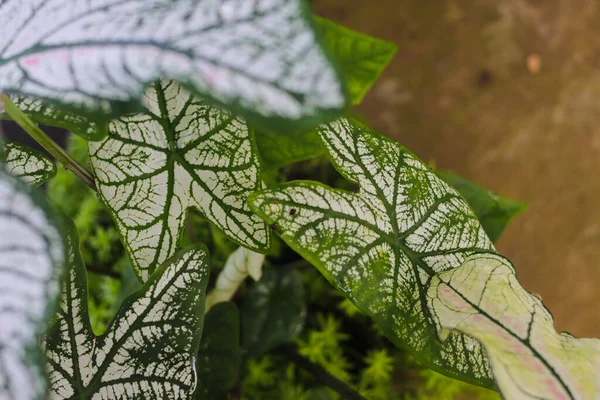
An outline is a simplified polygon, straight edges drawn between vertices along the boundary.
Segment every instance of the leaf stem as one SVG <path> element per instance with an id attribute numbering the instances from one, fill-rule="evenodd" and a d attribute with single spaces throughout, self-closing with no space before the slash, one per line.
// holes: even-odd
<path id="1" fill-rule="evenodd" d="M 278 349 L 276 352 L 284 356 L 312 374 L 323 384 L 340 394 L 341 398 L 347 400 L 368 400 L 351 388 L 344 382 L 329 373 L 329 372 L 319 365 L 312 362 L 308 359 L 299 354 L 296 350 L 288 346 L 285 346 Z"/>
<path id="2" fill-rule="evenodd" d="M 42 130 L 5 95 L 2 95 L 2 100 L 4 104 L 4 108 L 6 113 L 24 130 L 39 144 L 64 166 L 68 170 L 72 171 L 77 176 L 86 184 L 95 191 L 97 190 L 92 174 L 67 153 Z"/>

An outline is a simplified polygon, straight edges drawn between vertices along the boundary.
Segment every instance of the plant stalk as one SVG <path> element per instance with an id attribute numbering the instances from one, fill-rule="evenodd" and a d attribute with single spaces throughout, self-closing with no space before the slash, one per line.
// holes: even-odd
<path id="1" fill-rule="evenodd" d="M 335 391 L 345 400 L 367 400 L 367 399 L 347 385 L 347 384 L 329 373 L 329 372 L 319 365 L 312 362 L 308 359 L 304 357 L 292 348 L 288 346 L 283 347 L 278 349 L 277 352 L 304 369 L 309 372 L 319 380 L 323 385 L 327 386 Z"/>
<path id="2" fill-rule="evenodd" d="M 92 174 L 67 153 L 42 130 L 5 95 L 2 95 L 2 101 L 4 104 L 4 109 L 7 114 L 24 130 L 39 144 L 64 166 L 68 170 L 72 171 L 77 176 L 86 184 L 95 191 L 97 190 Z"/>

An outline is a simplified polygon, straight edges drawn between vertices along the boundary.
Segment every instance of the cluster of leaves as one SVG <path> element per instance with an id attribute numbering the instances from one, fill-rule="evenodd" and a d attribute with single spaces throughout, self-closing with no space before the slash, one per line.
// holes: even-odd
<path id="1" fill-rule="evenodd" d="M 359 103 L 396 51 L 393 45 L 310 16 L 301 0 L 276 0 L 255 2 L 180 0 L 74 2 L 70 8 L 58 0 L 6 0 L 0 3 L 0 88 L 5 94 L 6 112 L 94 190 L 82 189 L 43 155 L 14 142 L 4 145 L 3 160 L 7 172 L 35 186 L 57 175 L 48 195 L 67 216 L 56 214 L 42 196 L 7 174 L 0 173 L 0 243 L 2 280 L 0 354 L 0 399 L 58 398 L 127 398 L 220 399 L 237 390 L 242 397 L 315 399 L 365 397 L 381 399 L 392 397 L 402 347 L 422 364 L 445 375 L 500 391 L 507 398 L 590 398 L 599 391 L 600 341 L 555 333 L 550 315 L 538 298 L 523 290 L 509 261 L 495 253 L 493 242 L 523 205 L 499 197 L 459 177 L 430 169 L 408 150 L 348 116 L 347 106 Z M 339 175 L 328 173 L 325 182 L 293 181 L 295 170 L 286 165 L 325 154 Z M 45 136 L 33 121 L 65 128 L 86 140 L 73 139 L 70 147 L 79 164 Z M 323 275 L 312 278 L 299 254 Z M 90 161 L 94 183 L 82 165 Z M 323 299 L 335 299 L 323 311 Z M 244 287 L 248 275 L 257 282 Z"/>

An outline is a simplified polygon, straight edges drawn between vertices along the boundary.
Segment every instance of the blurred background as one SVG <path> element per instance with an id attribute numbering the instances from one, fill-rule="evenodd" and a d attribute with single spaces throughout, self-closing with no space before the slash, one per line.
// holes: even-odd
<path id="1" fill-rule="evenodd" d="M 438 168 L 450 170 L 502 195 L 528 203 L 530 208 L 514 219 L 499 241 L 497 250 L 514 262 L 521 282 L 528 290 L 540 294 L 555 317 L 557 328 L 578 336 L 600 337 L 600 206 L 600 2 L 593 0 L 315 0 L 311 3 L 316 14 L 370 35 L 394 42 L 399 48 L 397 55 L 358 109 L 372 128 L 397 140 L 426 161 L 434 163 Z"/>

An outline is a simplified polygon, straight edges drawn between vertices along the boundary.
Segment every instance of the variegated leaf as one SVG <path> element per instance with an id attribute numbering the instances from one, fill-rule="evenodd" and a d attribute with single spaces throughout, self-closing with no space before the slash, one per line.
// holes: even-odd
<path id="1" fill-rule="evenodd" d="M 4 149 L 4 155 L 5 169 L 9 174 L 18 178 L 25 182 L 34 186 L 40 185 L 55 176 L 57 172 L 56 164 L 45 155 L 35 150 L 16 142 L 6 142 Z"/>
<path id="2" fill-rule="evenodd" d="M 119 311 L 103 335 L 96 338 L 89 322 L 86 272 L 79 250 L 79 238 L 72 223 L 69 234 L 70 254 L 70 270 L 64 283 L 62 303 L 55 322 L 48 333 L 45 342 L 47 365 L 51 386 L 50 399 L 190 399 L 196 385 L 195 360 L 202 330 L 206 286 L 209 274 L 207 250 L 200 246 L 182 251 L 168 260 L 155 272 L 141 289 L 125 299 Z"/>
<path id="3" fill-rule="evenodd" d="M 65 255 L 62 233 L 60 225 L 44 199 L 22 183 L 0 171 L 0 400 L 24 400 L 43 399 L 46 391 L 46 380 L 44 370 L 43 354 L 39 348 L 39 342 L 53 313 L 58 295 Z"/>
<path id="4" fill-rule="evenodd" d="M 396 46 L 392 43 L 354 31 L 325 19 L 316 17 L 316 29 L 324 38 L 324 45 L 330 52 L 332 58 L 339 67 L 349 89 L 351 103 L 359 104 L 391 60 L 397 50 Z M 273 170 L 295 162 L 305 160 L 316 157 L 324 153 L 324 149 L 315 130 L 301 131 L 289 129 L 257 130 L 256 135 L 258 148 L 265 170 Z"/>
<path id="5" fill-rule="evenodd" d="M 460 268 L 444 272 L 432 278 L 428 292 L 430 305 L 441 339 L 445 339 L 450 331 L 457 330 L 473 337 L 482 343 L 487 353 L 497 384 L 505 399 L 596 399 L 600 391 L 600 339 L 577 339 L 566 333 L 558 334 L 554 329 L 552 316 L 539 299 L 526 291 L 518 282 L 514 268 L 509 261 L 495 254 L 476 254 L 469 257 Z"/>
<path id="6" fill-rule="evenodd" d="M 30 118 L 34 121 L 45 125 L 63 128 L 88 140 L 100 140 L 106 136 L 108 126 L 107 122 L 98 122 L 76 112 L 72 112 L 63 108 L 57 107 L 50 103 L 31 97 L 16 95 L 10 95 L 10 100 L 22 111 Z M 7 119 L 10 118 L 5 112 L 2 117 Z"/>
<path id="7" fill-rule="evenodd" d="M 261 278 L 263 264 L 265 260 L 265 255 L 253 252 L 243 247 L 240 247 L 229 256 L 222 271 L 220 272 L 214 287 L 207 297 L 206 308 L 207 312 L 215 304 L 228 301 L 232 298 L 240 286 L 248 276 L 257 281 Z"/>
<path id="8" fill-rule="evenodd" d="M 265 251 L 269 245 L 269 232 L 264 222 L 250 211 L 246 202 L 248 194 L 260 188 L 261 183 L 258 158 L 251 131 L 243 120 L 210 106 L 187 92 L 178 84 L 172 81 L 163 81 L 148 90 L 143 100 L 149 110 L 145 113 L 122 117 L 111 122 L 107 138 L 100 142 L 90 142 L 90 156 L 100 196 L 112 214 L 119 228 L 137 274 L 145 281 L 154 267 L 172 255 L 177 247 L 187 207 L 195 207 L 232 240 L 252 250 Z"/>
<path id="9" fill-rule="evenodd" d="M 477 342 L 465 335 L 453 334 L 444 344 L 438 341 L 434 322 L 427 303 L 427 285 L 437 273 L 458 267 L 471 253 L 493 250 L 493 246 L 465 201 L 456 191 L 440 179 L 412 154 L 401 146 L 357 123 L 342 119 L 319 128 L 319 134 L 329 153 L 332 161 L 341 174 L 361 188 L 356 194 L 309 182 L 294 182 L 252 195 L 250 201 L 252 209 L 267 220 L 289 245 L 318 268 L 328 280 L 348 297 L 364 312 L 375 320 L 394 343 L 409 350 L 422 363 L 447 375 L 485 386 L 493 386 L 486 357 Z"/>
<path id="10" fill-rule="evenodd" d="M 175 1 L 153 0 L 101 0 L 91 1 L 69 0 L 5 0 L 0 3 L 0 90 L 74 105 L 83 109 L 98 109 L 110 113 L 121 113 L 124 106 L 141 93 L 145 85 L 159 77 L 182 81 L 199 94 L 206 95 L 220 103 L 239 107 L 242 112 L 271 120 L 292 119 L 320 119 L 337 114 L 346 104 L 342 86 L 322 49 L 312 28 L 308 11 L 301 0 L 181 0 Z"/>
<path id="11" fill-rule="evenodd" d="M 496 242 L 510 221 L 518 214 L 526 209 L 527 205 L 524 203 L 500 196 L 493 192 L 475 184 L 466 179 L 452 173 L 441 171 L 437 171 L 438 176 L 455 188 L 465 199 L 474 211 L 486 233 L 492 242 Z"/>

